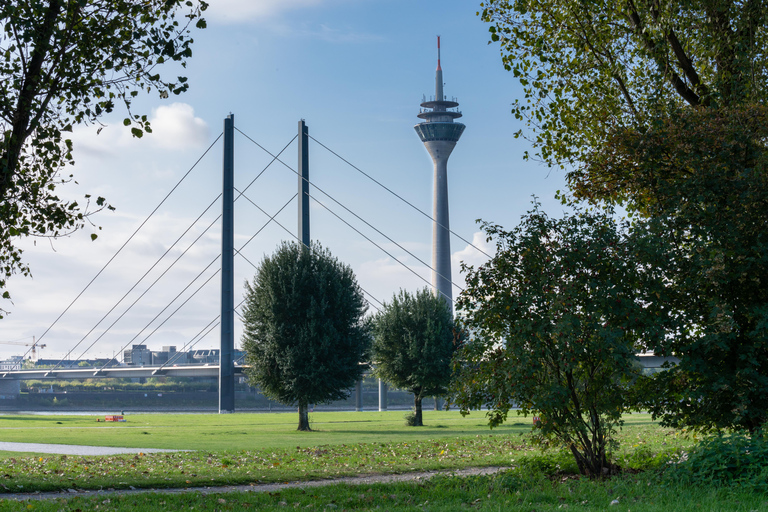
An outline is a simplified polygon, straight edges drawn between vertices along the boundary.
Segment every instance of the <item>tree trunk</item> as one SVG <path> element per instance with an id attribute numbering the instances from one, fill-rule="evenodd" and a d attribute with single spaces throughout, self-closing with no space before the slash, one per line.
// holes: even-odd
<path id="1" fill-rule="evenodd" d="M 300 401 L 298 410 L 299 414 L 299 420 L 298 431 L 312 431 L 309 424 L 308 413 L 308 403 L 305 401 Z"/>
<path id="2" fill-rule="evenodd" d="M 420 393 L 418 394 L 414 394 L 414 421 L 413 426 L 423 426 L 422 415 L 422 398 Z"/>
<path id="3" fill-rule="evenodd" d="M 35 32 L 34 49 L 25 73 L 24 79 L 15 110 L 11 120 L 11 133 L 4 154 L 0 154 L 0 196 L 4 202 L 7 198 L 6 196 L 12 187 L 14 174 L 18 171 L 18 160 L 27 138 L 31 132 L 29 122 L 32 115 L 32 103 L 35 97 L 39 93 L 40 81 L 43 75 L 42 67 L 48 57 L 51 44 L 50 40 L 53 34 L 62 6 L 60 0 L 50 0 L 39 30 Z"/>

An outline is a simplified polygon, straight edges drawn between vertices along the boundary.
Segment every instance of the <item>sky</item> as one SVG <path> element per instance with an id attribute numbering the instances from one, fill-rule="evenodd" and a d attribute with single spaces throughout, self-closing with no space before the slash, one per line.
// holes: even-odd
<path id="1" fill-rule="evenodd" d="M 60 188 L 62 197 L 103 196 L 117 209 L 90 217 L 93 225 L 67 238 L 20 240 L 33 277 L 13 276 L 7 283 L 13 299 L 1 306 L 10 312 L 0 323 L 0 342 L 31 343 L 33 336 L 44 345 L 38 356 L 49 358 L 113 357 L 132 344 L 144 343 L 154 351 L 164 346 L 216 348 L 220 341 L 217 327 L 198 342 L 196 337 L 219 313 L 220 277 L 213 274 L 220 264 L 220 211 L 222 142 L 214 143 L 228 114 L 236 116 L 235 185 L 241 191 L 266 168 L 235 206 L 236 247 L 244 246 L 235 260 L 235 303 L 242 301 L 243 285 L 255 275 L 257 265 L 285 240 L 293 240 L 297 228 L 296 175 L 255 145 L 246 135 L 275 155 L 295 170 L 297 158 L 296 134 L 299 120 L 304 119 L 311 135 L 310 154 L 311 208 L 311 236 L 352 268 L 375 307 L 402 289 L 413 292 L 429 284 L 431 271 L 416 259 L 431 263 L 431 221 L 386 191 L 323 147 L 321 143 L 425 212 L 432 210 L 432 162 L 413 128 L 423 95 L 434 95 L 437 35 L 441 36 L 445 95 L 458 98 L 466 129 L 448 162 L 451 229 L 490 255 L 495 249 L 478 229 L 477 218 L 514 228 L 536 196 L 551 215 L 563 210 L 553 195 L 565 187 L 564 172 L 522 160 L 530 145 L 513 134 L 524 127 L 509 111 L 522 92 L 514 77 L 503 69 L 497 44 L 489 44 L 488 26 L 476 15 L 480 3 L 452 0 L 213 0 L 205 16 L 209 27 L 194 34 L 193 55 L 185 70 L 166 69 L 189 77 L 189 92 L 162 100 L 156 93 L 138 98 L 133 111 L 150 115 L 154 133 L 136 140 L 122 124 L 125 111 L 102 119 L 103 126 L 80 126 L 73 133 L 75 149 L 74 181 Z M 458 237 L 451 238 L 454 297 L 464 283 L 459 264 L 480 265 L 487 257 Z M 121 252 L 117 251 L 193 165 L 194 169 Z M 26 347 L 0 344 L 0 358 L 22 354 Z M 376 247 L 327 211 L 326 206 L 381 246 Z M 339 203 L 397 242 L 397 246 L 340 207 Z M 114 255 L 113 260 L 62 316 L 68 306 Z M 169 265 L 200 235 L 200 239 L 169 270 Z M 208 282 L 172 316 L 186 298 L 209 278 Z M 286 205 L 273 222 L 248 199 L 272 216 Z M 236 316 L 236 347 L 243 330 Z M 184 290 L 198 274 L 200 279 Z"/>

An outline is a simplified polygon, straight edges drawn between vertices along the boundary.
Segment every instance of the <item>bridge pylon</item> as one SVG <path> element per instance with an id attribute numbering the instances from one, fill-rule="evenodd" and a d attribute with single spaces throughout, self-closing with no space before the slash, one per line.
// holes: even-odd
<path id="1" fill-rule="evenodd" d="M 223 183 L 222 208 L 223 213 L 222 222 L 221 321 L 221 326 L 219 370 L 219 414 L 235 412 L 234 345 L 234 114 L 230 114 L 224 121 Z"/>

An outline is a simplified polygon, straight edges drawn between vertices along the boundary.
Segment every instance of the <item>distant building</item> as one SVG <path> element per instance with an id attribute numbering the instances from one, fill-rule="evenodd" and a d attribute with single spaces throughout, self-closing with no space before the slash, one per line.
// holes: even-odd
<path id="1" fill-rule="evenodd" d="M 8 361 L 0 361 L 0 370 L 21 370 L 21 361 L 15 360 L 15 358 L 12 358 Z"/>
<path id="2" fill-rule="evenodd" d="M 166 364 L 170 365 L 177 364 L 181 364 L 185 363 L 185 353 L 181 352 L 177 352 L 176 346 L 163 346 L 161 351 L 152 351 L 152 365 L 161 365 Z"/>
<path id="3" fill-rule="evenodd" d="M 8 360 L 4 361 L 0 361 L 0 370 L 21 370 L 22 366 L 22 361 L 20 356 L 13 356 Z"/>
<path id="4" fill-rule="evenodd" d="M 219 349 L 204 349 L 200 350 L 194 350 L 187 352 L 187 364 L 218 364 L 220 351 Z"/>
<path id="5" fill-rule="evenodd" d="M 138 345 L 133 345 L 131 349 L 124 351 L 123 360 L 126 365 L 135 366 L 152 365 L 152 352 L 143 343 Z"/>

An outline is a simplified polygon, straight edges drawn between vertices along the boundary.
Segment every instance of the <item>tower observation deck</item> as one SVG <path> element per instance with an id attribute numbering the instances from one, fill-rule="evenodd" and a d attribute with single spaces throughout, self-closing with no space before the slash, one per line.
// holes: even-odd
<path id="1" fill-rule="evenodd" d="M 447 161 L 465 128 L 464 124 L 453 121 L 463 115 L 457 108 L 459 104 L 455 98 L 447 100 L 443 91 L 443 79 L 440 58 L 440 39 L 438 35 L 438 57 L 434 98 L 423 98 L 418 116 L 425 121 L 413 126 L 433 161 L 434 169 L 433 210 L 432 271 L 432 284 L 434 292 L 442 294 L 450 305 L 452 301 L 451 260 L 447 175 Z"/>

